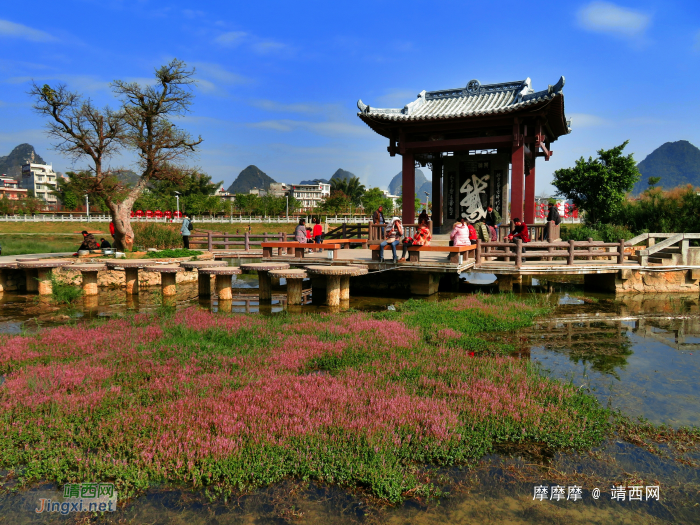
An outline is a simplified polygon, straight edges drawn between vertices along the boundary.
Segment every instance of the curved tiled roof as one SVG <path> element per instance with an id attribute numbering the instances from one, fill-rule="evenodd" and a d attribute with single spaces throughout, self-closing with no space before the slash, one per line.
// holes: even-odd
<path id="1" fill-rule="evenodd" d="M 476 80 L 470 81 L 465 88 L 427 92 L 421 92 L 416 100 L 408 104 L 402 109 L 393 109 L 372 108 L 358 100 L 359 116 L 364 119 L 395 121 L 412 121 L 468 117 L 495 114 L 505 114 L 547 101 L 563 95 L 564 77 L 562 76 L 556 84 L 545 90 L 534 92 L 531 87 L 531 79 L 499 84 L 482 85 Z"/>

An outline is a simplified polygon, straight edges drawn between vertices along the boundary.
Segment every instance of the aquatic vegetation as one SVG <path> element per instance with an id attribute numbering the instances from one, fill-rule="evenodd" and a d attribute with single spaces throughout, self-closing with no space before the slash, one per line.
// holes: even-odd
<path id="1" fill-rule="evenodd" d="M 160 482 L 183 482 L 218 493 L 249 489 L 291 477 L 362 488 L 392 503 L 409 494 L 429 493 L 432 489 L 415 475 L 415 465 L 429 463 L 444 465 L 469 462 L 507 443 L 535 443 L 548 448 L 589 448 L 610 432 L 610 413 L 593 398 L 569 385 L 545 378 L 530 362 L 499 355 L 501 349 L 484 338 L 483 330 L 516 330 L 547 309 L 533 301 L 468 297 L 440 303 L 408 302 L 392 315 L 355 313 L 262 317 L 215 314 L 192 308 L 164 316 L 137 315 L 93 326 L 81 325 L 54 328 L 29 337 L 0 337 L 0 372 L 7 376 L 0 388 L 0 467 L 21 469 L 23 483 L 45 478 L 61 483 L 96 479 L 116 482 L 120 494 L 129 495 Z"/>
<path id="2" fill-rule="evenodd" d="M 155 252 L 147 252 L 144 257 L 147 258 L 172 258 L 191 257 L 195 257 L 201 255 L 202 251 L 198 250 L 194 250 L 182 248 L 168 248 L 170 249 L 165 249 Z"/>

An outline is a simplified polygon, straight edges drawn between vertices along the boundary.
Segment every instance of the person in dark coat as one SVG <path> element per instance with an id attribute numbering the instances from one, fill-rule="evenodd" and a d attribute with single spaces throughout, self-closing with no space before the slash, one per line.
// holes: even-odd
<path id="1" fill-rule="evenodd" d="M 555 225 L 559 225 L 561 222 L 561 218 L 559 213 L 558 208 L 555 204 L 549 202 L 548 209 L 547 222 L 553 221 Z M 545 240 L 549 241 L 549 230 L 547 227 L 546 232 L 546 236 Z"/>
<path id="2" fill-rule="evenodd" d="M 78 250 L 96 250 L 101 248 L 95 240 L 94 236 L 86 231 L 82 231 L 83 238 L 83 242 L 80 246 Z"/>
<path id="3" fill-rule="evenodd" d="M 111 249 L 112 247 L 110 243 L 105 238 L 101 238 L 101 242 L 100 247 L 102 249 Z"/>
<path id="4" fill-rule="evenodd" d="M 385 223 L 385 219 L 383 213 L 383 207 L 379 206 L 377 210 L 374 212 L 373 217 L 373 223 L 376 224 L 383 224 Z"/>

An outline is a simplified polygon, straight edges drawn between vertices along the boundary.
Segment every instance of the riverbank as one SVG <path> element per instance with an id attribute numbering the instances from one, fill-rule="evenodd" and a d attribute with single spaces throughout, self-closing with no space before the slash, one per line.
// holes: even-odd
<path id="1" fill-rule="evenodd" d="M 288 476 L 364 488 L 376 497 L 395 502 L 410 494 L 430 494 L 431 484 L 413 474 L 412 463 L 461 464 L 488 454 L 499 443 L 541 442 L 552 448 L 585 448 L 599 443 L 607 431 L 609 414 L 593 398 L 565 384 L 543 377 L 532 364 L 501 355 L 513 349 L 507 341 L 495 341 L 493 334 L 516 331 L 547 311 L 547 307 L 528 300 L 469 296 L 442 303 L 410 301 L 396 312 L 274 317 L 226 316 L 190 309 L 165 317 L 137 315 L 93 326 L 77 325 L 45 330 L 34 336 L 3 337 L 0 368 L 7 377 L 0 394 L 2 464 L 20 469 L 26 483 L 43 479 L 62 483 L 87 479 L 114 479 L 121 495 L 133 495 L 155 483 L 184 482 L 222 492 L 271 484 Z"/>

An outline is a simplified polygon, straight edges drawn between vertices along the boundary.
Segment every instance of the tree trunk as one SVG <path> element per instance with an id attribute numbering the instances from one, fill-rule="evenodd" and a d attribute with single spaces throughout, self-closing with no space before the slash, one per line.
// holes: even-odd
<path id="1" fill-rule="evenodd" d="M 135 238 L 130 219 L 133 204 L 146 186 L 147 181 L 142 177 L 128 195 L 121 203 L 117 203 L 110 200 L 107 201 L 110 209 L 110 213 L 115 227 L 115 248 L 131 251 L 133 248 Z"/>
<path id="2" fill-rule="evenodd" d="M 134 233 L 130 222 L 131 208 L 128 208 L 122 204 L 117 204 L 110 208 L 112 218 L 115 228 L 114 241 L 115 239 L 115 248 L 130 251 L 133 249 L 134 239 Z"/>

